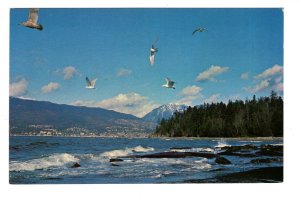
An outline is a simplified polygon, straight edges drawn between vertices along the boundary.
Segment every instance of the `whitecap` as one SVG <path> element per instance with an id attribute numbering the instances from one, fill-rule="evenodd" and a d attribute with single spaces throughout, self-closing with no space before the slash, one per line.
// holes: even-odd
<path id="1" fill-rule="evenodd" d="M 132 150 L 128 148 L 127 148 L 123 150 L 114 150 L 105 152 L 101 154 L 101 156 L 110 158 L 117 157 L 121 157 L 128 156 L 131 152 L 132 154 Z"/>
<path id="2" fill-rule="evenodd" d="M 124 157 L 129 155 L 135 152 L 138 153 L 153 151 L 154 151 L 154 148 L 150 147 L 149 147 L 135 146 L 137 147 L 129 148 L 122 149 L 116 150 L 108 151 L 101 154 L 101 156 L 110 158 L 119 157 Z"/>
<path id="3" fill-rule="evenodd" d="M 230 145 L 226 142 L 227 141 L 221 140 L 217 142 L 219 143 L 214 147 L 216 148 L 220 148 L 228 146 L 232 146 Z"/>
<path id="4" fill-rule="evenodd" d="M 132 151 L 137 152 L 145 152 L 154 151 L 154 148 L 150 147 L 147 147 L 137 146 L 133 148 L 132 147 Z"/>
<path id="5" fill-rule="evenodd" d="M 214 152 L 214 149 L 208 147 L 206 148 L 200 148 L 199 146 L 199 148 L 183 149 L 170 149 L 170 151 L 175 152 Z"/>
<path id="6" fill-rule="evenodd" d="M 9 170 L 12 171 L 33 171 L 37 169 L 44 169 L 54 167 L 66 166 L 65 165 L 70 163 L 79 162 L 79 159 L 74 156 L 70 154 L 64 153 L 60 153 L 62 154 L 56 154 L 45 157 L 34 159 L 22 162 L 10 162 L 9 166 Z"/>

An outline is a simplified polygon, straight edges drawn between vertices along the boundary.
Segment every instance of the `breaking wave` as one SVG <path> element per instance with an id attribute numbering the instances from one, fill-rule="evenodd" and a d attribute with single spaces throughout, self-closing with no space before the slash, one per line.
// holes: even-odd
<path id="1" fill-rule="evenodd" d="M 190 148 L 186 149 L 175 149 L 177 148 L 170 149 L 170 151 L 175 152 L 214 152 L 214 149 L 210 148 L 206 147 L 208 148 L 192 148 L 188 149 Z"/>
<path id="2" fill-rule="evenodd" d="M 232 146 L 230 145 L 226 142 L 227 141 L 221 140 L 217 142 L 219 143 L 214 147 L 216 148 L 220 148 L 228 146 Z"/>
<path id="3" fill-rule="evenodd" d="M 106 157 L 110 158 L 117 157 L 122 157 L 127 156 L 135 152 L 138 153 L 153 151 L 154 151 L 154 148 L 150 147 L 135 146 L 137 147 L 123 149 L 119 150 L 114 150 L 105 152 L 100 155 Z"/>
<path id="4" fill-rule="evenodd" d="M 9 170 L 12 171 L 33 171 L 39 169 L 44 169 L 54 167 L 59 167 L 64 166 L 70 163 L 78 162 L 80 160 L 74 156 L 70 154 L 64 153 L 61 154 L 56 154 L 49 156 L 41 158 L 31 160 L 22 162 L 11 162 L 9 165 Z"/>

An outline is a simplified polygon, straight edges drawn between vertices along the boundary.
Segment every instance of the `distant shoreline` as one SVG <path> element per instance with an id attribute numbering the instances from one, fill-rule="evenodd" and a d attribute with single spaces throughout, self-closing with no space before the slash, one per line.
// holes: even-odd
<path id="1" fill-rule="evenodd" d="M 101 135 L 85 136 L 74 136 L 76 135 L 69 136 L 63 135 L 65 136 L 59 136 L 39 135 L 9 135 L 9 137 L 57 137 L 84 138 L 145 138 L 156 139 L 154 138 L 161 139 L 165 139 L 167 140 L 172 139 L 176 140 L 177 139 L 196 140 L 236 140 L 255 141 L 267 141 L 278 140 L 282 140 L 285 138 L 283 137 L 231 137 L 233 138 L 229 137 L 145 137 L 128 137 L 108 136 Z"/>

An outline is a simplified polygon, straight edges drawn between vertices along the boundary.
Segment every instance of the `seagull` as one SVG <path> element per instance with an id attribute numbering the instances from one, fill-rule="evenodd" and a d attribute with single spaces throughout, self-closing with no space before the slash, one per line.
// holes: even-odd
<path id="1" fill-rule="evenodd" d="M 154 56 L 156 51 L 157 53 L 158 49 L 153 46 L 155 45 L 152 45 L 150 51 L 150 58 L 149 56 L 150 60 L 150 64 L 153 65 L 154 63 Z"/>
<path id="2" fill-rule="evenodd" d="M 96 80 L 98 79 L 95 79 L 91 81 L 90 81 L 88 77 L 86 77 L 87 86 L 85 87 L 88 89 L 96 89 L 95 86 Z"/>
<path id="3" fill-rule="evenodd" d="M 201 28 L 199 28 L 195 29 L 192 34 L 193 35 L 197 32 L 203 32 L 208 30 L 204 28 L 199 27 Z"/>
<path id="4" fill-rule="evenodd" d="M 162 87 L 171 88 L 175 89 L 174 84 L 174 83 L 176 83 L 169 78 L 164 79 L 166 80 L 166 84 L 162 85 Z"/>
<path id="5" fill-rule="evenodd" d="M 30 28 L 37 29 L 40 31 L 43 30 L 43 26 L 42 25 L 37 23 L 38 19 L 38 15 L 39 9 L 37 8 L 30 8 L 29 11 L 29 16 L 27 21 L 26 22 L 22 22 L 20 25 Z"/>

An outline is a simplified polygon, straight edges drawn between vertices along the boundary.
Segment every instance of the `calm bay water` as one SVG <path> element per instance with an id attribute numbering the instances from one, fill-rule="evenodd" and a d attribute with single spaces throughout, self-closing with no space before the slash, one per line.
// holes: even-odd
<path id="1" fill-rule="evenodd" d="M 263 140 L 235 139 L 183 139 L 135 138 L 131 139 L 127 138 L 103 138 L 97 137 L 93 138 L 83 137 L 45 137 L 23 136 L 11 136 L 9 147 L 9 175 L 11 184 L 71 184 L 98 183 L 102 184 L 109 183 L 182 183 L 189 180 L 198 179 L 208 179 L 219 175 L 259 168 L 283 166 L 283 162 L 278 162 L 254 164 L 250 162 L 252 158 L 247 157 L 225 156 L 233 163 L 229 165 L 222 165 L 215 163 L 215 158 L 188 157 L 182 158 L 139 158 L 125 157 L 132 155 L 141 155 L 160 152 L 173 151 L 171 148 L 178 148 L 177 151 L 185 151 L 215 153 L 222 150 L 218 147 L 227 146 L 239 146 L 249 144 L 259 146 L 263 144 L 282 145 L 283 143 L 282 139 Z M 118 162 L 110 162 L 110 158 L 116 158 L 121 156 L 124 161 Z M 75 162 L 81 165 L 77 168 L 72 168 Z"/>

